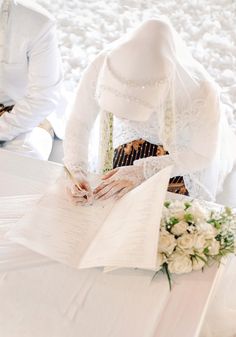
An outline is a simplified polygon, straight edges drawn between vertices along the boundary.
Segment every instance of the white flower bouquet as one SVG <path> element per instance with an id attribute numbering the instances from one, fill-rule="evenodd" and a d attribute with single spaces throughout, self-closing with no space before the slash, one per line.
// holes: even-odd
<path id="1" fill-rule="evenodd" d="M 160 234 L 158 250 L 158 263 L 157 272 L 161 270 L 166 273 L 171 287 L 171 274 L 177 274 L 188 273 L 194 270 L 199 270 L 216 262 L 220 262 L 223 257 L 231 253 L 235 253 L 236 242 L 235 238 L 236 216 L 229 208 L 214 210 L 202 205 L 197 201 L 190 201 L 190 202 L 175 200 L 177 201 L 166 201 L 164 205 L 160 230 Z"/>

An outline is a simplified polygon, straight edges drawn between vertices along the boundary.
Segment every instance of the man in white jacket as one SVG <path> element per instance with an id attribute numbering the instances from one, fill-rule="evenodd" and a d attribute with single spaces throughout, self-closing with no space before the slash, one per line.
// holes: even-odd
<path id="1" fill-rule="evenodd" d="M 47 160 L 50 154 L 53 140 L 52 129 L 59 138 L 63 137 L 64 114 L 64 107 L 61 92 L 62 78 L 61 61 L 56 37 L 55 26 L 55 22 L 48 12 L 36 4 L 22 0 L 0 0 L 0 143 L 1 148 L 36 158 Z"/>

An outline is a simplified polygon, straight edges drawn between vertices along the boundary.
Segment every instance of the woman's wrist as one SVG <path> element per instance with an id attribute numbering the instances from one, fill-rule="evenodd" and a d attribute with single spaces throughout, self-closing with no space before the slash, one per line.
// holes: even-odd
<path id="1" fill-rule="evenodd" d="M 81 174 L 85 176 L 86 178 L 87 174 L 87 170 L 84 167 L 84 165 L 79 164 L 65 163 L 66 168 L 70 171 L 70 173 L 74 175 L 74 176 L 81 175 Z"/>

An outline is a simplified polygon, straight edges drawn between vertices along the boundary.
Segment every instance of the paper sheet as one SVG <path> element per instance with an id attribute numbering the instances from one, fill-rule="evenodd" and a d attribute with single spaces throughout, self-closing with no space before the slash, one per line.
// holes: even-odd
<path id="1" fill-rule="evenodd" d="M 81 262 L 80 267 L 108 266 L 140 268 L 145 269 L 156 269 L 157 248 L 159 237 L 159 231 L 162 212 L 162 207 L 165 199 L 167 187 L 170 175 L 171 167 L 168 167 L 161 171 L 127 194 L 120 200 L 116 202 L 110 213 L 107 217 L 101 229 L 89 247 Z"/>
<path id="2" fill-rule="evenodd" d="M 49 263 L 53 263 L 49 259 L 30 250 L 5 238 L 6 233 L 11 227 L 15 225 L 17 221 L 34 206 L 38 201 L 41 195 L 20 195 L 22 196 L 0 197 L 0 262 L 0 272 L 8 270 L 12 270 L 31 267 Z"/>
<path id="3" fill-rule="evenodd" d="M 117 202 L 111 201 L 95 202 L 93 206 L 74 206 L 68 201 L 64 191 L 64 183 L 61 179 L 48 190 L 34 209 L 21 219 L 17 224 L 8 234 L 9 238 L 37 252 L 73 267 L 80 268 L 86 268 L 98 266 L 109 266 L 134 267 L 148 269 L 155 269 L 159 231 L 159 225 L 162 212 L 162 206 L 165 198 L 171 167 L 168 167 L 149 179 L 126 195 Z"/>
<path id="4" fill-rule="evenodd" d="M 7 236 L 16 242 L 21 244 L 28 248 L 51 258 L 77 268 L 81 257 L 97 233 L 114 203 L 113 201 L 107 202 L 97 202 L 92 206 L 74 206 L 68 199 L 65 193 L 64 180 L 61 178 L 49 188 L 48 192 L 41 198 L 36 207 L 19 221 L 16 225 L 13 230 L 9 232 Z"/>

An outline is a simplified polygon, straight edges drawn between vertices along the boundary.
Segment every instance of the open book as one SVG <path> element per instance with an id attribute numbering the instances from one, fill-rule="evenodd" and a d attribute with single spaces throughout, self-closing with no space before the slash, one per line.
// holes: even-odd
<path id="1" fill-rule="evenodd" d="M 76 206 L 72 205 L 65 194 L 64 182 L 62 178 L 52 185 L 47 192 L 40 200 L 7 234 L 8 238 L 28 248 L 41 254 L 76 268 L 105 267 L 129 267 L 156 270 L 157 250 L 162 209 L 165 198 L 170 175 L 171 167 L 167 167 L 156 174 L 128 193 L 118 201 L 111 200 L 107 201 L 97 201 L 91 206 Z"/>

